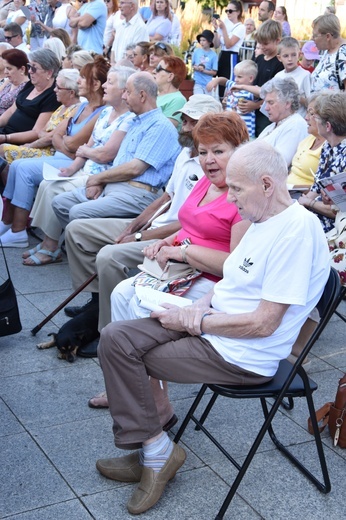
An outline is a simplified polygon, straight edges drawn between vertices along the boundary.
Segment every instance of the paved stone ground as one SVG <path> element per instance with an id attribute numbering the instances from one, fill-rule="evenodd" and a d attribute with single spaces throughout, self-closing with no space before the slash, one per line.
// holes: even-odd
<path id="1" fill-rule="evenodd" d="M 57 350 L 38 351 L 35 344 L 46 339 L 47 332 L 55 331 L 67 320 L 62 311 L 33 338 L 29 331 L 54 309 L 72 291 L 67 262 L 38 268 L 21 266 L 21 250 L 7 249 L 7 254 L 14 283 L 17 290 L 23 327 L 22 333 L 0 339 L 0 437 L 1 441 L 0 460 L 0 518 L 11 520 L 121 520 L 133 517 L 126 511 L 126 504 L 134 485 L 109 481 L 99 475 L 95 468 L 96 459 L 124 454 L 114 448 L 109 410 L 91 410 L 86 401 L 103 387 L 102 374 L 97 360 L 78 359 L 72 364 L 57 359 Z M 346 498 L 346 450 L 333 448 L 328 433 L 324 432 L 323 439 L 333 489 L 329 495 L 322 495 L 275 449 L 269 438 L 265 438 L 225 517 L 234 520 L 319 520 L 344 518 Z M 188 454 L 187 460 L 173 481 L 169 483 L 159 504 L 140 518 L 155 520 L 210 520 L 214 518 L 225 495 L 235 470 L 201 432 L 195 432 L 191 425 L 182 440 Z M 345 322 L 334 316 L 315 348 L 309 373 L 319 385 L 314 401 L 317 407 L 334 398 L 338 381 L 346 370 Z M 232 446 L 234 454 L 241 460 L 254 435 L 256 424 L 261 417 L 259 405 L 255 403 L 219 399 L 208 422 L 225 444 Z M 280 411 L 274 422 L 284 442 L 293 446 L 293 450 L 315 469 L 316 461 L 314 446 L 306 430 L 307 410 L 304 401 L 298 400 L 292 412 Z M 170 392 L 178 417 L 183 417 L 197 392 L 198 385 L 170 385 Z M 5 277 L 4 264 L 0 260 L 0 284 Z M 82 304 L 88 299 L 86 292 L 74 301 Z M 346 305 L 343 301 L 339 309 L 346 313 Z M 37 242 L 31 238 L 32 247 Z"/>

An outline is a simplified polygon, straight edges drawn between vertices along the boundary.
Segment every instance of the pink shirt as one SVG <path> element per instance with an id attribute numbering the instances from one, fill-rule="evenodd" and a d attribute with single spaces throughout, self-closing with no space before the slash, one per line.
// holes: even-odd
<path id="1" fill-rule="evenodd" d="M 199 245 L 213 249 L 230 252 L 231 227 L 242 220 L 235 205 L 227 202 L 227 191 L 221 194 L 218 198 L 207 204 L 199 206 L 200 201 L 203 199 L 211 183 L 205 175 L 198 182 L 180 209 L 178 216 L 182 229 L 178 232 L 176 240 L 181 243 L 184 239 L 189 238 L 192 244 Z M 220 278 L 214 275 L 207 273 L 203 273 L 206 278 L 217 282 Z"/>

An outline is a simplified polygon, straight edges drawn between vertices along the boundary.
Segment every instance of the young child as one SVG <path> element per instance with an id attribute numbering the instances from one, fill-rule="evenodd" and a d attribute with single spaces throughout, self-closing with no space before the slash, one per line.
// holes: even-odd
<path id="1" fill-rule="evenodd" d="M 303 46 L 300 53 L 301 57 L 299 64 L 302 68 L 312 73 L 314 71 L 316 62 L 320 60 L 320 55 L 317 47 L 314 41 L 307 41 Z"/>
<path id="2" fill-rule="evenodd" d="M 303 117 L 305 117 L 307 105 L 311 90 L 311 74 L 299 66 L 298 63 L 300 52 L 299 42 L 293 37 L 284 37 L 278 47 L 278 58 L 284 66 L 284 70 L 277 73 L 275 77 L 284 78 L 292 77 L 296 82 L 299 88 L 300 98 L 300 106 L 298 112 Z"/>
<path id="3" fill-rule="evenodd" d="M 194 85 L 193 94 L 207 94 L 212 95 L 212 93 L 206 90 L 206 86 L 212 77 L 216 75 L 218 66 L 218 61 L 217 54 L 211 48 L 213 45 L 213 40 L 214 36 L 211 30 L 204 30 L 201 34 L 197 35 L 197 40 L 201 47 L 194 50 L 192 57 L 192 67 L 194 71 Z"/>
<path id="4" fill-rule="evenodd" d="M 243 119 L 247 126 L 250 139 L 255 138 L 255 111 L 244 114 L 238 109 L 238 102 L 245 100 L 254 100 L 254 94 L 243 89 L 241 90 L 237 90 L 233 89 L 234 86 L 243 85 L 252 85 L 257 75 L 258 69 L 256 63 L 251 60 L 243 60 L 234 67 L 234 81 L 230 80 L 226 81 L 225 95 L 224 100 L 226 110 L 235 110 Z"/>
<path id="5" fill-rule="evenodd" d="M 264 113 L 260 110 L 264 100 L 260 99 L 260 87 L 275 76 L 279 72 L 283 70 L 283 66 L 277 57 L 278 45 L 281 40 L 281 36 L 282 32 L 280 23 L 273 20 L 266 20 L 259 28 L 256 34 L 256 43 L 261 45 L 262 53 L 255 57 L 255 62 L 258 67 L 258 72 L 253 86 L 241 84 L 237 85 L 238 90 L 246 90 L 254 95 L 256 99 L 253 101 L 243 99 L 239 101 L 238 108 L 243 114 L 247 114 L 255 110 L 256 116 L 256 126 L 255 135 L 256 137 L 271 123 Z"/>

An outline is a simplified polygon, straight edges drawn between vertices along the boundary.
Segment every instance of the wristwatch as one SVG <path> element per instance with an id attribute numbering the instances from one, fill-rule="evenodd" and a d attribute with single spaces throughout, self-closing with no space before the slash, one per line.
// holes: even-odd
<path id="1" fill-rule="evenodd" d="M 142 234 L 141 232 L 137 232 L 136 234 L 135 232 L 135 241 L 141 241 L 142 239 Z"/>

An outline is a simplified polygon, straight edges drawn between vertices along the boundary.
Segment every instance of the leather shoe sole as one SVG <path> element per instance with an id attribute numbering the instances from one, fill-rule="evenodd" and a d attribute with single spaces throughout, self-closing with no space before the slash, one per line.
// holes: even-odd
<path id="1" fill-rule="evenodd" d="M 128 511 L 132 514 L 139 514 L 146 511 L 156 504 L 162 495 L 163 492 L 168 481 L 172 479 L 178 470 L 183 464 L 186 458 L 186 453 L 180 446 L 173 443 L 173 451 L 163 467 L 159 472 L 154 472 L 153 468 L 143 467 L 142 476 L 139 484 L 129 501 L 127 505 Z"/>
<path id="2" fill-rule="evenodd" d="M 96 465 L 97 470 L 106 478 L 122 482 L 140 482 L 142 474 L 143 468 L 139 463 L 139 452 L 137 451 L 119 458 L 103 459 L 97 460 Z"/>

